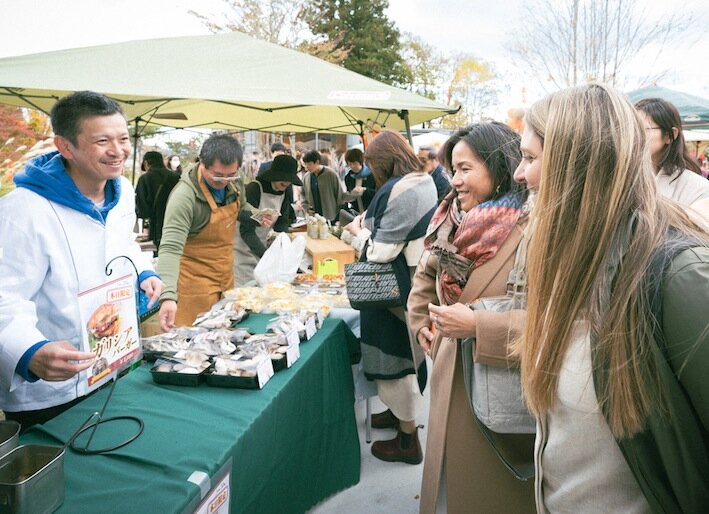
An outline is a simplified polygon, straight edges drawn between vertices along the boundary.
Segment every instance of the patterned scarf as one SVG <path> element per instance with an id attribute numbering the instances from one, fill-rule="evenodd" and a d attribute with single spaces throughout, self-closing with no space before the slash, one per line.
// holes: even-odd
<path id="1" fill-rule="evenodd" d="M 457 302 L 460 297 L 472 270 L 492 259 L 514 228 L 522 214 L 523 194 L 518 192 L 505 195 L 500 198 L 481 203 L 466 213 L 460 210 L 455 193 L 447 195 L 441 202 L 433 216 L 429 225 L 424 246 L 438 257 L 438 274 L 442 292 L 441 304 L 451 305 Z"/>

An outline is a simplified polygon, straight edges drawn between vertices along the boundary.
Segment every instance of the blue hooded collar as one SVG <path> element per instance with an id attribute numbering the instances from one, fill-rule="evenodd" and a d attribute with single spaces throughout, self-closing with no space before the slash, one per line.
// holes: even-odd
<path id="1" fill-rule="evenodd" d="M 28 162 L 24 171 L 14 177 L 15 185 L 19 188 L 26 188 L 49 200 L 86 214 L 104 224 L 108 213 L 119 202 L 121 190 L 119 178 L 109 180 L 106 184 L 104 205 L 100 208 L 80 192 L 66 170 L 63 158 L 59 152 L 55 151 L 36 157 Z"/>
<path id="2" fill-rule="evenodd" d="M 359 173 L 355 174 L 352 170 L 350 170 L 355 177 L 361 177 L 363 178 L 372 175 L 372 170 L 371 172 L 370 168 L 365 165 L 364 165 Z"/>

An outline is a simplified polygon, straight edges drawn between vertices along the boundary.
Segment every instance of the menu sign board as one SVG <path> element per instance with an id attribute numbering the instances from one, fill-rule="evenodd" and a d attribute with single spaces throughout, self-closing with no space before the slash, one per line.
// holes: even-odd
<path id="1" fill-rule="evenodd" d="M 96 361 L 88 371 L 87 381 L 88 391 L 95 389 L 112 378 L 119 370 L 140 359 L 141 355 L 136 308 L 134 275 L 126 275 L 82 292 L 78 296 L 82 325 L 84 329 L 82 335 L 85 348 L 96 354 Z"/>

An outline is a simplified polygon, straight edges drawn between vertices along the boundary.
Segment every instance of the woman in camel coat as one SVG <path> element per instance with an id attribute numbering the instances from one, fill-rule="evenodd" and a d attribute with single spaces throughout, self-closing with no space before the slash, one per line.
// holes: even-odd
<path id="1" fill-rule="evenodd" d="M 485 123 L 472 126 L 457 133 L 446 143 L 446 158 L 455 173 L 452 184 L 454 189 L 444 198 L 429 226 L 426 250 L 417 268 L 408 302 L 409 323 L 414 337 L 432 358 L 431 400 L 422 484 L 420 512 L 425 513 L 534 513 L 534 480 L 521 481 L 514 477 L 501 461 L 478 427 L 471 410 L 464 384 L 459 338 L 476 336 L 476 356 L 479 362 L 506 365 L 506 348 L 523 327 L 524 313 L 520 311 L 501 313 L 471 310 L 466 305 L 478 298 L 504 295 L 526 220 L 524 200 L 526 195 L 513 180 L 513 174 L 519 162 L 519 137 L 503 124 Z M 502 448 L 533 462 L 534 435 L 500 435 Z"/>

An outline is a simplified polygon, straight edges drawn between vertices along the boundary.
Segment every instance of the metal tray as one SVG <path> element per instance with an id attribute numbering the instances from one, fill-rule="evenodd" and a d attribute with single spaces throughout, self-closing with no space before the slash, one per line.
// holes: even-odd
<path id="1" fill-rule="evenodd" d="M 48 514 L 53 512 L 64 502 L 64 471 L 63 466 L 64 448 L 29 444 L 18 447 L 0 459 L 0 511 L 16 514 Z"/>
<path id="2" fill-rule="evenodd" d="M 0 458 L 13 450 L 18 446 L 19 439 L 20 425 L 17 421 L 6 420 L 0 422 Z"/>

